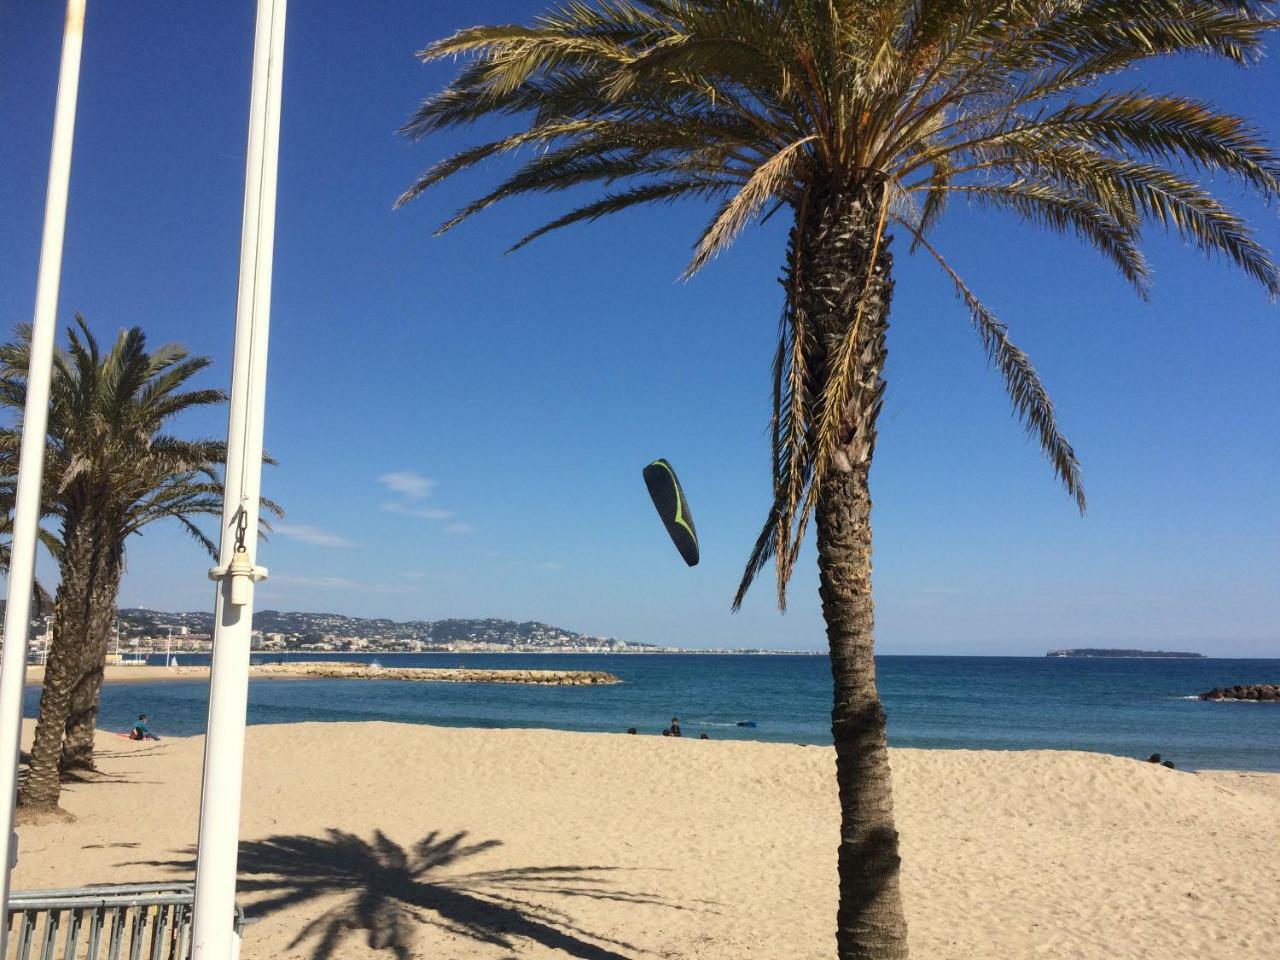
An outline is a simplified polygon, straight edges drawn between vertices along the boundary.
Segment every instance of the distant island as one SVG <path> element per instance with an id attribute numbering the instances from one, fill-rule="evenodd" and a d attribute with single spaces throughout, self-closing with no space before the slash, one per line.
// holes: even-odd
<path id="1" fill-rule="evenodd" d="M 1148 658 L 1171 659 L 1197 659 L 1204 658 L 1204 654 L 1191 652 L 1151 651 L 1136 649 L 1089 648 L 1073 648 L 1049 651 L 1045 656 L 1050 657 L 1097 658 Z"/>

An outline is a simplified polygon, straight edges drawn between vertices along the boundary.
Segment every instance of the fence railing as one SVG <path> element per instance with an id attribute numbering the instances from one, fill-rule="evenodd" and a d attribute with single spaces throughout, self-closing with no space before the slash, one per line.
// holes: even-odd
<path id="1" fill-rule="evenodd" d="M 18 892 L 11 894 L 8 919 L 11 948 L 5 960 L 188 960 L 191 953 L 191 920 L 195 886 L 190 883 L 160 883 L 154 884 L 97 886 L 80 888 Z M 238 936 L 246 920 L 238 904 L 232 921 Z"/>

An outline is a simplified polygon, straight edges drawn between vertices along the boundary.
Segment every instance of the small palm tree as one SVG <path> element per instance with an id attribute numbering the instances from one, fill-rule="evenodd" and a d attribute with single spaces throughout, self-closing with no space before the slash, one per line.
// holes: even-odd
<path id="1" fill-rule="evenodd" d="M 122 331 L 105 355 L 79 315 L 68 333 L 68 349 L 55 355 L 44 473 L 43 511 L 60 522 L 59 553 L 60 580 L 54 603 L 53 639 L 48 659 L 31 762 L 20 795 L 25 806 L 52 807 L 58 802 L 61 769 L 93 766 L 93 735 L 108 639 L 124 564 L 126 540 L 154 520 L 174 519 L 212 554 L 215 546 L 196 524 L 197 517 L 221 515 L 221 488 L 217 467 L 226 460 L 223 442 L 179 439 L 162 432 L 173 418 L 186 411 L 223 403 L 226 397 L 219 389 L 184 389 L 190 379 L 210 364 L 209 358 L 191 357 L 183 347 L 169 344 L 149 353 L 140 328 Z M 30 331 L 21 327 L 16 340 L 0 348 L 0 404 L 20 412 L 25 403 Z M 16 476 L 21 422 L 0 431 L 0 491 L 11 497 Z"/>
<path id="2" fill-rule="evenodd" d="M 528 148 L 527 159 L 497 187 L 457 212 L 442 231 L 506 198 L 596 184 L 610 189 L 518 240 L 516 248 L 550 231 L 640 205 L 686 198 L 716 201 L 710 223 L 695 244 L 689 275 L 723 251 L 748 223 L 786 207 L 793 221 L 784 261 L 784 307 L 773 373 L 771 506 L 734 601 L 736 609 L 755 575 L 773 560 L 780 606 L 810 518 L 816 523 L 822 601 L 834 677 L 833 729 L 841 804 L 839 958 L 907 956 L 883 716 L 874 674 L 869 473 L 885 386 L 883 372 L 893 279 L 892 230 L 936 261 L 950 279 L 1023 422 L 1082 511 L 1086 505 L 1076 453 L 1060 432 L 1047 391 L 1027 357 L 928 237 L 954 197 L 1086 240 L 1144 294 L 1149 272 L 1138 242 L 1146 225 L 1170 229 L 1207 253 L 1224 255 L 1276 296 L 1280 274 L 1247 225 L 1200 184 L 1217 171 L 1270 199 L 1280 190 L 1278 158 L 1247 122 L 1191 97 L 1126 88 L 1110 79 L 1142 61 L 1182 53 L 1205 54 L 1243 65 L 1257 61 L 1280 8 L 1274 0 L 659 0 L 572 0 L 532 24 L 475 27 L 428 45 L 421 59 L 464 58 L 455 80 L 424 102 L 403 129 L 412 139 L 494 116 L 518 116 L 521 129 L 437 162 L 400 199 L 400 203 L 487 159 Z"/>

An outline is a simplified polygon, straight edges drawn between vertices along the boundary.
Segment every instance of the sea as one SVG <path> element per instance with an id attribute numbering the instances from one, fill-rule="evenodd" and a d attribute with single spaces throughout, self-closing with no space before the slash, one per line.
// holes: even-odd
<path id="1" fill-rule="evenodd" d="M 1087 750 L 1143 759 L 1157 752 L 1180 768 L 1280 771 L 1280 702 L 1202 702 L 1195 695 L 1212 688 L 1243 683 L 1280 683 L 1280 659 L 1117 659 L 878 656 L 877 676 L 887 715 L 891 747 L 999 750 Z M 541 686 L 346 680 L 264 680 L 250 682 L 248 717 L 249 724 L 378 720 L 460 727 L 529 727 L 619 733 L 635 726 L 640 734 L 657 735 L 678 715 L 684 736 L 830 745 L 831 674 L 828 657 L 799 655 L 323 654 L 254 655 L 254 663 L 285 659 L 378 662 L 387 667 L 459 667 L 611 671 L 623 683 L 607 686 Z M 151 729 L 161 735 L 186 736 L 204 733 L 207 707 L 207 682 L 168 681 L 105 686 L 99 725 L 124 731 L 141 711 L 149 715 Z M 27 690 L 26 712 L 34 717 L 38 706 L 38 689 Z M 177 655 L 182 665 L 208 663 L 208 656 Z"/>

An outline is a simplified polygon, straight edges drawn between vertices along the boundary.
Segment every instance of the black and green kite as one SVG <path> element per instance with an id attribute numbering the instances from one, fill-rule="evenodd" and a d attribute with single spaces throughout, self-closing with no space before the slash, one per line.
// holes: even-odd
<path id="1" fill-rule="evenodd" d="M 670 537 L 687 564 L 694 567 L 699 561 L 699 544 L 690 509 L 672 466 L 664 459 L 657 459 L 644 467 L 643 474 L 649 493 Z"/>

